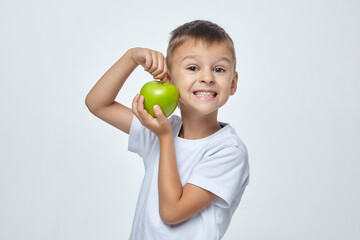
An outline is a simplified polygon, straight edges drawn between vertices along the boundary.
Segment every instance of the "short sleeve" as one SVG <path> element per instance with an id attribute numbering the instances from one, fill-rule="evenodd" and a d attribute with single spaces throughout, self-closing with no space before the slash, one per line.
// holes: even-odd
<path id="1" fill-rule="evenodd" d="M 152 140 L 156 137 L 149 129 L 145 128 L 137 118 L 135 115 L 133 118 L 129 133 L 128 148 L 129 151 L 136 153 L 141 157 L 144 158 L 144 156 L 148 150 Z"/>
<path id="2" fill-rule="evenodd" d="M 136 153 L 144 160 L 144 164 L 146 165 L 146 162 L 154 151 L 151 151 L 155 149 L 158 151 L 159 145 L 158 137 L 152 131 L 147 128 L 143 126 L 136 116 L 134 116 L 132 122 L 129 133 L 128 148 L 129 151 Z M 169 119 L 174 128 L 176 126 L 173 130 L 177 132 L 180 125 L 181 127 L 181 121 L 179 117 L 173 114 Z"/>
<path id="3" fill-rule="evenodd" d="M 194 169 L 188 181 L 186 182 L 196 185 L 213 193 L 218 196 L 213 202 L 220 207 L 228 208 L 236 197 L 244 191 L 244 189 L 248 183 L 249 175 L 248 155 L 246 150 L 245 150 L 235 146 L 222 149 L 203 159 L 200 162 Z"/>

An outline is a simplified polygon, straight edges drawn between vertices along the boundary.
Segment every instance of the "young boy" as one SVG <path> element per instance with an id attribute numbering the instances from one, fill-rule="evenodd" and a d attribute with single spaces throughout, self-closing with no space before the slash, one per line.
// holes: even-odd
<path id="1" fill-rule="evenodd" d="M 216 24 L 206 21 L 197 20 L 183 25 L 174 30 L 170 39 L 166 58 L 160 53 L 149 49 L 135 48 L 129 50 L 105 73 L 88 94 L 86 104 L 93 114 L 124 132 L 129 134 L 129 150 L 138 153 L 143 159 L 145 166 L 145 174 L 138 200 L 130 239 L 142 240 L 153 239 L 187 239 L 202 240 L 221 239 L 228 227 L 232 216 L 239 203 L 249 179 L 249 170 L 247 149 L 230 125 L 217 120 L 218 110 L 237 89 L 238 75 L 235 69 L 236 62 L 233 42 L 227 33 Z M 180 95 L 179 106 L 182 118 L 174 115 L 167 119 L 158 106 L 154 107 L 156 118 L 147 113 L 143 108 L 144 97 L 138 95 L 134 98 L 131 109 L 114 101 L 125 81 L 139 64 L 156 79 L 170 81 L 178 88 Z"/>

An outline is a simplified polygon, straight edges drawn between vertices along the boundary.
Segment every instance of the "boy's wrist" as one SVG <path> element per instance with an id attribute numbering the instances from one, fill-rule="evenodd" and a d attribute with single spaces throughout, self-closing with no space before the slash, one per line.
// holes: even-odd
<path id="1" fill-rule="evenodd" d="M 133 57 L 133 53 L 135 49 L 136 48 L 131 48 L 124 54 L 128 56 L 126 57 L 130 59 L 128 60 L 130 60 L 132 65 L 135 67 L 137 67 L 139 64 L 135 62 L 134 58 Z"/>
<path id="2" fill-rule="evenodd" d="M 173 135 L 172 131 L 168 131 L 170 132 L 166 132 L 158 135 L 158 136 L 160 143 L 163 142 L 168 142 L 173 140 Z"/>

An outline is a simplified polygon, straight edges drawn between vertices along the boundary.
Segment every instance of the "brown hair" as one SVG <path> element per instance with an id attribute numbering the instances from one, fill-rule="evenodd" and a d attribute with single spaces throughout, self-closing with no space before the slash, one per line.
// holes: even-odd
<path id="1" fill-rule="evenodd" d="M 234 66 L 236 65 L 236 58 L 235 53 L 234 44 L 230 36 L 226 33 L 224 29 L 216 24 L 209 21 L 203 20 L 197 20 L 190 22 L 186 23 L 178 27 L 172 31 L 167 50 L 166 62 L 168 67 L 171 68 L 171 61 L 172 55 L 177 47 L 178 47 L 186 41 L 190 39 L 197 41 L 198 40 L 204 41 L 206 43 L 211 44 L 215 42 L 220 43 L 225 42 L 233 54 Z"/>

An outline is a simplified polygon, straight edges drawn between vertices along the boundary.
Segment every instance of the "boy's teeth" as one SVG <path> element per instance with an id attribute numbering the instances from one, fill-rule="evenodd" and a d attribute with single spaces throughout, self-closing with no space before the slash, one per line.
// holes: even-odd
<path id="1" fill-rule="evenodd" d="M 211 92 L 203 92 L 197 91 L 199 92 L 195 92 L 195 95 L 198 96 L 215 96 L 215 93 Z"/>

